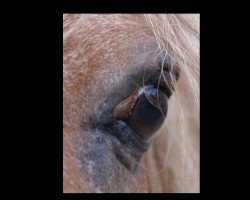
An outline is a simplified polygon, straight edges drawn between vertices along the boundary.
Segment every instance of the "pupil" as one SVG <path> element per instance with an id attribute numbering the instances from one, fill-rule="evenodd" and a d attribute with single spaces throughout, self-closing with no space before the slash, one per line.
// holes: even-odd
<path id="1" fill-rule="evenodd" d="M 164 121 L 167 113 L 167 98 L 165 94 L 160 90 L 158 90 L 152 86 L 148 86 L 150 87 L 145 88 L 143 92 L 138 98 L 136 103 L 133 109 L 132 110 L 131 115 L 128 121 L 128 123 L 132 130 L 142 137 L 146 139 L 149 139 L 153 134 L 153 133 L 157 131 L 160 127 Z"/>

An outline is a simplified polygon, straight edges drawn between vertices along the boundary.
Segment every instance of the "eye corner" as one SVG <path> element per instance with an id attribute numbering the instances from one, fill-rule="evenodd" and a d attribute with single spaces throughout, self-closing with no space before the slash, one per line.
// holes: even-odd
<path id="1" fill-rule="evenodd" d="M 140 95 L 141 90 L 139 87 L 132 92 L 132 94 L 122 101 L 114 108 L 113 112 L 114 118 L 119 120 L 126 121 L 127 118 L 128 120 L 130 113 L 131 115 L 131 111 L 133 108 L 139 95 Z"/>

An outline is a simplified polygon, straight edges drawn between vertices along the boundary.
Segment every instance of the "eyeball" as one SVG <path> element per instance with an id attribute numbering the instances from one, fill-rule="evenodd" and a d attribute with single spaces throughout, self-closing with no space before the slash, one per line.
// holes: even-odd
<path id="1" fill-rule="evenodd" d="M 115 110 L 116 118 L 125 121 L 133 131 L 144 139 L 147 140 L 158 130 L 166 118 L 168 105 L 167 96 L 161 90 L 156 88 L 152 86 L 146 86 L 139 90 L 140 91 L 135 92 L 128 98 L 119 105 Z"/>

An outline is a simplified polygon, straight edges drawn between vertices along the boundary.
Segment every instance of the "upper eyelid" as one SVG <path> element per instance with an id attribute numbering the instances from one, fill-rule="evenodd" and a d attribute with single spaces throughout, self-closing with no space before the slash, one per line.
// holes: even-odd
<path id="1" fill-rule="evenodd" d="M 170 65 L 169 61 L 165 63 L 163 63 L 163 65 L 160 63 L 159 62 L 156 68 L 156 70 L 152 71 L 151 72 L 149 79 L 152 78 L 159 80 L 159 77 L 163 75 L 165 76 L 166 80 L 167 81 L 171 82 L 175 82 L 178 81 L 180 74 L 180 68 L 178 64 L 176 63 L 174 63 Z M 155 67 L 150 67 L 147 69 L 153 68 Z"/>
<path id="2" fill-rule="evenodd" d="M 179 71 L 173 72 L 169 70 L 164 70 L 163 72 L 159 71 L 154 72 L 144 83 L 144 85 L 153 85 L 154 87 L 158 87 L 166 94 L 168 98 L 170 97 L 174 89 L 174 83 L 178 80 L 179 76 Z"/>

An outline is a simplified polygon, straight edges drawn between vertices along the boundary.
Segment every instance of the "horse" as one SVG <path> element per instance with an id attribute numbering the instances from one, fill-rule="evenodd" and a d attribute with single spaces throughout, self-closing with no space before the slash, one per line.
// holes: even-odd
<path id="1" fill-rule="evenodd" d="M 200 169 L 199 94 L 200 60 L 199 51 L 200 41 L 199 14 L 63 14 L 63 193 L 70 193 L 200 193 Z"/>

